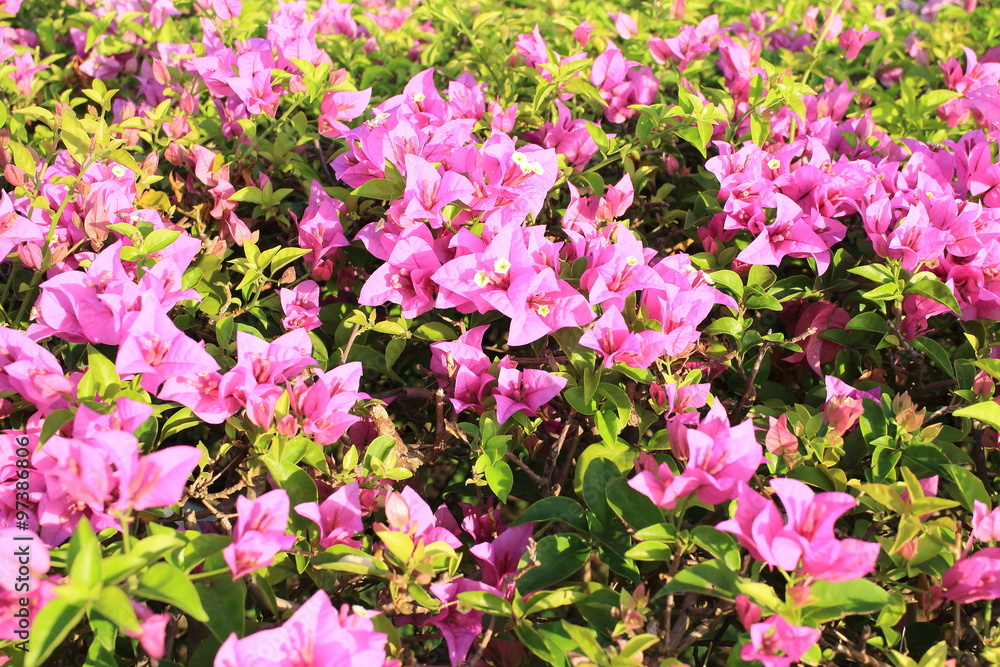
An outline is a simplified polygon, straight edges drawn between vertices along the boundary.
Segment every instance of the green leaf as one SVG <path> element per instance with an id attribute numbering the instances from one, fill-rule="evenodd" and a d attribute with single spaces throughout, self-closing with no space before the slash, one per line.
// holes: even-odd
<path id="1" fill-rule="evenodd" d="M 890 594 L 872 581 L 863 578 L 846 582 L 837 582 L 817 581 L 812 584 L 810 600 L 803 611 L 803 622 L 808 625 L 817 625 L 852 615 L 873 613 L 879 611 L 891 602 Z"/>
<path id="2" fill-rule="evenodd" d="M 589 657 L 596 659 L 600 656 L 604 657 L 604 653 L 596 638 L 596 631 L 573 624 L 565 620 L 560 621 L 563 628 L 576 644 L 580 652 Z"/>
<path id="3" fill-rule="evenodd" d="M 609 504 L 607 496 L 607 487 L 611 481 L 621 477 L 621 473 L 615 463 L 605 458 L 594 458 L 587 466 L 583 476 L 583 498 L 588 508 L 597 518 L 601 525 L 607 527 L 611 525 L 614 515 L 613 511 Z"/>
<path id="4" fill-rule="evenodd" d="M 380 576 L 386 576 L 389 572 L 388 568 L 382 560 L 376 559 L 360 550 L 343 545 L 334 545 L 311 559 L 310 563 L 312 567 L 356 574 Z"/>
<path id="5" fill-rule="evenodd" d="M 589 558 L 591 551 L 590 544 L 579 535 L 565 533 L 546 536 L 537 542 L 536 557 L 538 564 L 525 572 L 517 581 L 517 591 L 522 594 L 533 592 L 564 580 L 577 572 Z M 528 557 L 527 553 L 522 559 L 518 569 L 526 566 Z"/>
<path id="6" fill-rule="evenodd" d="M 677 541 L 677 528 L 671 524 L 667 523 L 660 523 L 658 524 L 649 526 L 638 531 L 634 534 L 634 538 L 641 541 L 647 541 L 651 540 L 672 543 Z"/>
<path id="7" fill-rule="evenodd" d="M 195 534 L 188 532 L 188 536 L 193 535 L 187 545 L 179 551 L 169 555 L 170 562 L 183 570 L 188 571 L 205 562 L 207 558 L 221 551 L 232 542 L 231 538 L 223 535 L 211 534 Z"/>
<path id="8" fill-rule="evenodd" d="M 158 229 L 151 232 L 144 240 L 142 244 L 142 250 L 147 254 L 152 254 L 164 249 L 173 243 L 180 235 L 180 230 L 162 229 Z"/>
<path id="9" fill-rule="evenodd" d="M 78 119 L 74 117 L 70 111 L 64 111 L 61 115 L 60 120 L 61 126 L 60 137 L 73 158 L 81 165 L 87 161 L 91 153 L 91 138 L 87 133 Z"/>
<path id="10" fill-rule="evenodd" d="M 67 555 L 67 561 L 69 565 L 69 575 L 72 582 L 88 589 L 92 588 L 102 583 L 102 554 L 100 544 L 95 535 L 88 519 L 84 517 L 78 523 L 70 542 Z"/>
<path id="11" fill-rule="evenodd" d="M 205 423 L 191 411 L 190 408 L 182 407 L 181 409 L 173 413 L 164 422 L 159 438 L 161 442 L 174 435 L 182 431 L 200 424 Z"/>
<path id="12" fill-rule="evenodd" d="M 40 446 L 47 442 L 50 437 L 56 433 L 65 425 L 74 419 L 75 412 L 67 409 L 61 409 L 53 412 L 46 416 L 43 422 L 39 442 Z"/>
<path id="13" fill-rule="evenodd" d="M 537 523 L 552 520 L 561 521 L 574 528 L 581 531 L 587 531 L 587 524 L 584 511 L 577 501 L 563 496 L 551 496 L 539 500 L 518 516 L 512 525 L 519 525 L 531 522 Z"/>
<path id="14" fill-rule="evenodd" d="M 592 139 L 598 148 L 602 155 L 607 155 L 610 148 L 610 140 L 606 132 L 595 123 L 588 121 L 584 121 L 585 128 Z"/>
<path id="15" fill-rule="evenodd" d="M 395 200 L 403 193 L 397 184 L 387 179 L 372 179 L 355 189 L 352 194 L 358 196 L 384 200 Z"/>
<path id="16" fill-rule="evenodd" d="M 297 248 L 281 248 L 273 257 L 270 261 L 270 271 L 276 272 L 309 252 L 308 250 Z"/>
<path id="17" fill-rule="evenodd" d="M 659 639 L 656 635 L 648 634 L 642 634 L 631 638 L 619 652 L 619 657 L 631 661 L 638 657 L 641 652 L 649 648 L 657 643 Z"/>
<path id="18" fill-rule="evenodd" d="M 112 586 L 116 585 L 132 574 L 163 556 L 168 555 L 184 547 L 188 543 L 181 532 L 173 531 L 169 533 L 151 534 L 132 546 L 129 553 L 118 553 L 105 558 L 102 563 L 102 567 L 105 586 Z M 228 545 L 230 538 L 223 538 Z"/>
<path id="19" fill-rule="evenodd" d="M 409 561 L 413 554 L 415 547 L 413 540 L 405 533 L 399 531 L 387 530 L 382 531 L 376 531 L 376 534 L 382 541 L 391 554 L 395 556 L 400 562 L 405 563 Z"/>
<path id="20" fill-rule="evenodd" d="M 710 526 L 702 525 L 694 528 L 691 533 L 691 537 L 697 545 L 725 563 L 728 568 L 734 571 L 738 571 L 741 564 L 741 557 L 738 545 L 731 535 Z"/>
<path id="21" fill-rule="evenodd" d="M 485 477 L 490 488 L 504 504 L 506 503 L 513 484 L 513 473 L 508 463 L 503 460 L 498 460 L 485 470 Z"/>
<path id="22" fill-rule="evenodd" d="M 978 500 L 988 507 L 992 506 L 990 496 L 983 483 L 977 475 L 957 465 L 950 464 L 943 467 L 950 482 L 949 486 L 952 492 L 952 496 L 968 511 L 974 511 L 974 501 Z"/>
<path id="23" fill-rule="evenodd" d="M 946 664 L 946 660 L 948 655 L 948 647 L 946 641 L 941 641 L 933 646 L 925 653 L 918 666 L 919 667 L 935 667 Z"/>
<path id="24" fill-rule="evenodd" d="M 512 612 L 511 605 L 506 599 L 496 594 L 485 591 L 469 591 L 458 593 L 457 597 L 460 601 L 477 610 L 499 616 L 510 616 Z"/>
<path id="25" fill-rule="evenodd" d="M 632 529 L 639 530 L 661 523 L 663 519 L 663 512 L 646 496 L 632 489 L 625 478 L 619 476 L 611 480 L 606 489 L 608 504 L 617 515 Z"/>
<path id="26" fill-rule="evenodd" d="M 77 391 L 78 396 L 84 399 L 91 400 L 97 395 L 104 396 L 107 392 L 108 388 L 114 385 L 120 385 L 121 381 L 114 362 L 112 362 L 95 348 L 88 346 L 88 369 L 80 381 Z"/>
<path id="27" fill-rule="evenodd" d="M 363 460 L 363 469 L 368 472 L 373 471 L 375 463 L 384 464 L 387 459 L 393 451 L 396 444 L 396 439 L 390 435 L 382 435 L 374 439 L 366 448 Z"/>
<path id="28" fill-rule="evenodd" d="M 115 645 L 118 634 L 117 625 L 93 610 L 87 612 L 87 621 L 94 633 L 94 637 L 89 647 L 85 664 L 89 667 L 118 667 L 114 654 Z"/>
<path id="29" fill-rule="evenodd" d="M 729 270 L 719 270 L 711 273 L 710 276 L 713 282 L 724 287 L 734 294 L 738 299 L 742 299 L 744 290 L 744 285 L 742 279 L 736 272 Z"/>
<path id="30" fill-rule="evenodd" d="M 652 540 L 642 542 L 632 547 L 625 553 L 625 557 L 629 559 L 643 561 L 656 561 L 667 562 L 672 559 L 678 547 L 662 542 Z"/>
<path id="31" fill-rule="evenodd" d="M 925 296 L 934 300 L 950 308 L 956 315 L 961 316 L 961 310 L 958 302 L 953 292 L 948 286 L 936 279 L 923 279 L 911 284 L 904 290 L 904 294 L 916 294 Z"/>
<path id="32" fill-rule="evenodd" d="M 862 294 L 863 298 L 875 301 L 885 301 L 894 300 L 900 297 L 899 286 L 896 282 L 891 282 L 877 287 Z"/>
<path id="33" fill-rule="evenodd" d="M 743 335 L 743 327 L 739 321 L 732 317 L 726 316 L 714 320 L 702 330 L 706 333 L 724 333 L 738 338 Z"/>
<path id="34" fill-rule="evenodd" d="M 24 656 L 24 667 L 36 667 L 42 664 L 70 633 L 84 616 L 90 600 L 88 591 L 82 587 L 71 584 L 69 585 L 56 587 L 56 597 L 46 603 L 37 614 L 32 623 L 28 652 Z"/>
<path id="35" fill-rule="evenodd" d="M 259 188 L 252 186 L 248 186 L 240 189 L 228 197 L 230 201 L 255 203 L 256 204 L 263 204 L 263 193 Z"/>
<path id="36" fill-rule="evenodd" d="M 390 367 L 394 365 L 406 347 L 406 339 L 402 338 L 394 338 L 387 343 L 385 356 L 386 364 Z"/>
<path id="37" fill-rule="evenodd" d="M 872 311 L 866 311 L 854 317 L 845 325 L 845 329 L 849 331 L 856 330 L 870 331 L 878 333 L 887 333 L 889 328 L 884 316 L 879 313 Z"/>
<path id="38" fill-rule="evenodd" d="M 540 591 L 529 596 L 526 601 L 523 616 L 577 603 L 588 597 L 588 594 L 583 591 L 572 588 L 562 588 L 557 590 L 547 591 Z"/>
<path id="39" fill-rule="evenodd" d="M 682 592 L 695 592 L 714 597 L 729 599 L 733 599 L 739 591 L 737 586 L 738 576 L 721 561 L 717 559 L 700 563 L 680 570 L 670 582 L 660 590 L 657 596 L 669 593 Z"/>
<path id="40" fill-rule="evenodd" d="M 104 587 L 94 605 L 94 609 L 108 619 L 112 621 L 123 630 L 134 632 L 139 630 L 140 624 L 129 597 L 122 589 L 116 586 Z"/>
<path id="41" fill-rule="evenodd" d="M 302 503 L 318 501 L 318 494 L 315 482 L 305 471 L 287 460 L 277 461 L 268 454 L 262 458 L 268 471 L 274 479 L 278 486 L 287 492 L 292 507 Z"/>
<path id="42" fill-rule="evenodd" d="M 770 133 L 770 123 L 759 113 L 750 113 L 751 133 L 751 139 L 753 143 L 759 146 L 763 146 L 767 139 Z"/>
<path id="43" fill-rule="evenodd" d="M 199 621 L 206 622 L 208 618 L 194 585 L 181 570 L 165 562 L 160 562 L 153 565 L 140 575 L 139 582 L 135 592 L 137 597 L 162 601 L 173 605 Z"/>
<path id="44" fill-rule="evenodd" d="M 911 345 L 918 350 L 926 354 L 935 361 L 939 367 L 943 369 L 951 378 L 955 378 L 955 370 L 951 360 L 951 355 L 936 341 L 925 336 L 920 336 L 915 338 L 911 341 Z"/>
<path id="45" fill-rule="evenodd" d="M 245 608 L 246 586 L 242 579 L 235 580 L 227 573 L 212 578 L 194 582 L 195 588 L 208 616 L 207 627 L 219 641 L 225 641 L 233 632 L 242 637 L 245 632 Z"/>
<path id="46" fill-rule="evenodd" d="M 451 327 L 441 322 L 429 322 L 419 326 L 413 333 L 417 338 L 434 342 L 453 340 L 457 338 L 457 335 Z"/>
<path id="47" fill-rule="evenodd" d="M 954 415 L 961 417 L 967 417 L 984 423 L 996 429 L 1000 429 L 1000 405 L 990 400 L 973 405 L 964 407 L 954 412 Z"/>

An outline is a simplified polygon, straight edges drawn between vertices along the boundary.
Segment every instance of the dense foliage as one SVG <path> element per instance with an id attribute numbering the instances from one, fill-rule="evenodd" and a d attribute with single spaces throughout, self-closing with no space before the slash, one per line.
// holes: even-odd
<path id="1" fill-rule="evenodd" d="M 16 665 L 400 666 L 866 665 L 902 667 L 1000 662 L 993 601 L 1000 593 L 1000 508 L 992 508 L 1000 465 L 1000 340 L 1000 8 L 946 2 L 714 3 L 481 2 L 337 0 L 0 0 L 0 319 L 0 660 Z"/>

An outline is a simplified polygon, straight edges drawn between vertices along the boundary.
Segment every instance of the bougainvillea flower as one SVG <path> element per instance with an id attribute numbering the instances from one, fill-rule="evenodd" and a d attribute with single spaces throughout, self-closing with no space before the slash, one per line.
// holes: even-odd
<path id="1" fill-rule="evenodd" d="M 768 667 L 788 667 L 799 660 L 819 639 L 821 632 L 816 628 L 791 625 L 780 616 L 776 615 L 763 622 L 750 625 L 751 642 L 742 646 L 740 656 L 744 661 L 758 660 Z"/>
<path id="2" fill-rule="evenodd" d="M 148 391 L 155 392 L 168 378 L 214 372 L 218 370 L 218 364 L 206 350 L 203 343 L 198 343 L 181 332 L 157 303 L 144 299 L 140 311 L 128 313 L 123 320 L 123 333 L 116 362 L 116 368 L 120 375 L 127 377 L 136 374 L 142 374 L 141 386 Z"/>
<path id="3" fill-rule="evenodd" d="M 220 424 L 237 412 L 240 406 L 239 402 L 235 396 L 219 394 L 222 376 L 216 372 L 191 375 L 184 375 L 167 378 L 157 395 L 161 399 L 174 401 L 191 409 L 201 420 L 211 424 Z"/>
<path id="4" fill-rule="evenodd" d="M 958 561 L 947 570 L 942 577 L 942 587 L 945 598 L 960 604 L 1000 598 L 1000 547 L 990 547 L 979 551 Z"/>
<path id="5" fill-rule="evenodd" d="M 352 536 L 365 529 L 361 519 L 361 508 L 358 482 L 353 482 L 338 489 L 321 504 L 313 502 L 299 504 L 294 508 L 297 513 L 317 524 L 320 530 L 319 546 L 325 549 L 337 544 L 342 544 L 356 548 L 360 547 L 360 542 Z"/>
<path id="6" fill-rule="evenodd" d="M 321 104 L 318 121 L 320 134 L 325 137 L 336 139 L 342 137 L 349 129 L 342 121 L 352 120 L 362 115 L 370 102 L 371 94 L 371 87 L 362 91 L 328 91 L 325 95 Z"/>
<path id="7" fill-rule="evenodd" d="M 139 511 L 156 507 L 168 507 L 179 502 L 192 472 L 202 457 L 202 451 L 190 446 L 172 446 L 137 458 L 132 465 L 119 467 L 119 498 L 113 507 L 122 511 L 129 509 Z"/>
<path id="8" fill-rule="evenodd" d="M 987 542 L 1000 540 L 1000 507 L 990 511 L 988 506 L 980 501 L 975 500 L 972 522 L 972 537 L 981 542 Z"/>
<path id="9" fill-rule="evenodd" d="M 475 591 L 498 593 L 494 588 L 485 584 L 465 578 L 461 578 L 444 584 L 434 584 L 430 586 L 432 592 L 443 604 L 440 612 L 423 622 L 424 625 L 434 625 L 441 633 L 447 642 L 449 657 L 452 667 L 458 667 L 465 660 L 474 641 L 482 632 L 482 624 L 483 612 L 463 606 L 457 596 L 461 593 Z"/>
<path id="10" fill-rule="evenodd" d="M 485 542 L 477 544 L 470 549 L 470 553 L 477 559 L 483 568 L 482 582 L 505 593 L 509 592 L 509 586 L 503 586 L 504 578 L 516 573 L 521 556 L 527 551 L 534 527 L 532 523 L 526 523 L 506 530 L 492 542 Z"/>
<path id="11" fill-rule="evenodd" d="M 247 391 L 257 384 L 280 384 L 295 377 L 308 367 L 316 365 L 316 361 L 311 357 L 312 343 L 307 332 L 301 329 L 295 329 L 269 342 L 244 331 L 237 331 L 237 363 L 225 376 L 231 377 Z"/>
<path id="12" fill-rule="evenodd" d="M 825 376 L 826 390 L 826 401 L 823 408 L 825 416 L 832 429 L 842 436 L 856 423 L 864 411 L 863 399 L 868 398 L 879 404 L 881 400 L 881 393 L 879 389 L 864 391 L 855 388 L 833 376 Z"/>
<path id="13" fill-rule="evenodd" d="M 387 302 L 401 304 L 404 317 L 414 318 L 433 309 L 438 291 L 438 286 L 434 281 L 435 272 L 441 267 L 441 261 L 431 230 L 425 224 L 417 224 L 405 231 L 395 244 L 386 262 L 372 273 L 361 289 L 358 302 L 364 305 L 381 305 Z"/>
<path id="14" fill-rule="evenodd" d="M 407 154 L 405 157 L 406 181 L 404 192 L 405 217 L 415 220 L 428 220 L 434 227 L 443 224 L 442 208 L 457 200 L 468 204 L 475 190 L 468 178 L 454 171 L 440 171 L 418 155 Z"/>
<path id="15" fill-rule="evenodd" d="M 389 529 L 409 534 L 416 540 L 422 540 L 426 544 L 441 541 L 454 548 L 459 548 L 461 543 L 451 530 L 444 526 L 430 509 L 429 505 L 411 487 L 405 487 L 402 492 L 390 491 L 386 497 L 385 509 Z"/>
<path id="16" fill-rule="evenodd" d="M 296 329 L 303 329 L 307 331 L 317 328 L 322 324 L 319 319 L 320 305 L 319 307 L 320 288 L 316 281 L 306 280 L 291 289 L 279 289 L 279 295 L 285 316 L 282 320 L 282 324 L 287 330 Z"/>
<path id="17" fill-rule="evenodd" d="M 783 414 L 776 418 L 769 416 L 768 421 L 769 426 L 765 438 L 765 446 L 770 453 L 777 455 L 788 455 L 795 454 L 798 450 L 799 439 L 789 430 L 788 426 L 787 415 Z"/>
<path id="18" fill-rule="evenodd" d="M 611 368 L 618 361 L 635 368 L 648 368 L 662 353 L 666 345 L 667 336 L 660 332 L 650 330 L 637 333 L 630 332 L 621 313 L 612 305 L 581 337 L 579 343 L 598 352 L 604 357 L 604 368 Z"/>
<path id="19" fill-rule="evenodd" d="M 781 500 L 787 516 L 784 520 L 775 503 L 746 486 L 740 489 L 735 517 L 717 524 L 718 529 L 734 534 L 755 559 L 792 572 L 801 567 L 801 572 L 823 580 L 835 582 L 854 580 L 871 573 L 880 550 L 880 545 L 852 538 L 838 540 L 834 534 L 834 525 L 838 518 L 858 504 L 848 493 L 833 492 L 813 493 L 804 483 L 788 478 L 774 478 L 770 483 Z"/>
<path id="20" fill-rule="evenodd" d="M 692 483 L 700 501 L 712 505 L 736 498 L 740 489 L 752 478 L 759 466 L 765 462 L 760 444 L 756 441 L 752 420 L 747 420 L 735 426 L 731 426 L 724 407 L 718 400 L 703 420 L 692 428 L 685 420 L 668 420 L 667 424 L 671 442 L 671 450 L 675 457 L 686 461 L 685 471 L 680 476 L 685 489 L 689 488 Z"/>
<path id="21" fill-rule="evenodd" d="M 456 411 L 460 412 L 470 407 L 480 407 L 489 387 L 496 379 L 487 373 L 491 365 L 491 360 L 482 350 L 483 335 L 490 325 L 482 325 L 469 330 L 454 341 L 432 343 L 430 371 L 437 376 L 439 387 L 450 387 L 450 400 Z"/>
<path id="22" fill-rule="evenodd" d="M 140 624 L 138 631 L 131 631 L 125 627 L 125 635 L 138 640 L 143 649 L 154 659 L 161 659 L 164 653 L 167 628 L 172 616 L 166 612 L 157 614 L 152 612 L 146 605 L 130 600 Z"/>
<path id="23" fill-rule="evenodd" d="M 720 32 L 719 18 L 717 14 L 712 14 L 704 19 L 696 26 L 685 25 L 681 27 L 680 32 L 677 36 L 664 39 L 660 38 L 651 38 L 649 42 L 649 48 L 654 61 L 660 64 L 666 64 L 668 58 L 677 62 L 679 72 L 684 70 L 691 61 L 702 57 L 711 52 Z"/>
<path id="24" fill-rule="evenodd" d="M 860 51 L 863 46 L 881 35 L 880 31 L 869 30 L 866 23 L 860 31 L 853 28 L 846 30 L 840 35 L 839 44 L 840 48 L 845 51 L 845 56 L 848 61 L 853 60 L 859 55 Z"/>
<path id="25" fill-rule="evenodd" d="M 832 361 L 843 346 L 833 341 L 820 338 L 818 334 L 829 329 L 843 329 L 850 319 L 850 314 L 844 309 L 829 301 L 819 301 L 809 305 L 801 313 L 794 326 L 795 335 L 799 337 L 815 327 L 816 333 L 809 336 L 800 344 L 804 351 L 784 357 L 786 362 L 795 363 L 805 358 L 816 374 L 822 376 L 821 365 Z"/>
<path id="26" fill-rule="evenodd" d="M 327 445 L 335 443 L 346 431 L 352 425 L 360 421 L 360 417 L 350 413 L 358 400 L 367 399 L 369 395 L 358 390 L 363 370 L 361 362 L 348 362 L 328 371 L 315 373 L 315 380 L 309 383 L 301 381 L 294 383 L 290 390 L 290 405 L 292 413 L 301 422 L 302 430 L 320 444 Z"/>
<path id="27" fill-rule="evenodd" d="M 640 470 L 636 476 L 629 480 L 628 485 L 648 498 L 657 506 L 668 510 L 676 507 L 679 499 L 688 496 L 698 488 L 698 481 L 692 478 L 676 475 L 667 463 L 658 464 L 654 458 L 646 452 L 640 452 L 635 463 Z"/>
<path id="28" fill-rule="evenodd" d="M 493 391 L 497 406 L 497 421 L 503 424 L 514 414 L 520 411 L 530 416 L 536 415 L 539 408 L 557 396 L 568 383 L 567 379 L 539 369 L 518 370 L 508 365 L 502 359 L 497 386 Z"/>
<path id="29" fill-rule="evenodd" d="M 374 614 L 343 605 L 339 611 L 333 607 L 326 592 L 319 590 L 280 627 L 257 632 L 241 639 L 234 632 L 223 644 L 215 658 L 214 667 L 294 667 L 309 665 L 328 667 L 353 665 L 373 667 L 394 664 L 386 660 L 386 634 L 375 631 L 371 618 Z"/>
<path id="30" fill-rule="evenodd" d="M 296 539 L 294 535 L 286 534 L 289 514 L 289 500 L 286 490 L 277 489 L 262 495 L 251 501 L 244 496 L 237 497 L 236 505 L 238 518 L 233 530 L 233 543 L 226 547 L 223 554 L 235 580 L 245 575 L 272 564 L 276 555 L 291 548 Z"/>

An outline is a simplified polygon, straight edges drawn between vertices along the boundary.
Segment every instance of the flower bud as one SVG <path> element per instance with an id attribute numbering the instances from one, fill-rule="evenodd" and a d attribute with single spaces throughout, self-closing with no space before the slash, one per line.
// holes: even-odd
<path id="1" fill-rule="evenodd" d="M 984 399 L 992 397 L 994 389 L 994 382 L 991 376 L 985 371 L 981 369 L 976 375 L 973 381 L 972 389 L 974 394 L 979 397 Z"/>

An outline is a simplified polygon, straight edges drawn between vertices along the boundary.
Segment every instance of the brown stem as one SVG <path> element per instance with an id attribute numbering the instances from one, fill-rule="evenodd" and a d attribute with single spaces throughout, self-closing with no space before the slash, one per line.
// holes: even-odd
<path id="1" fill-rule="evenodd" d="M 348 340 L 342 352 L 340 364 L 346 364 L 350 350 L 361 330 L 361 325 L 355 324 Z"/>
<path id="2" fill-rule="evenodd" d="M 746 416 L 750 406 L 756 397 L 756 392 L 755 381 L 765 356 L 770 348 L 780 344 L 772 341 L 762 341 L 759 353 L 750 374 L 746 376 L 746 388 L 736 411 L 736 420 L 740 421 Z M 811 327 L 803 333 L 785 342 L 796 343 L 817 333 L 819 328 Z M 742 374 L 742 365 L 739 368 Z"/>
<path id="3" fill-rule="evenodd" d="M 405 387 L 375 394 L 371 398 L 380 399 L 393 398 L 407 400 L 421 400 L 428 401 L 436 392 L 424 388 Z"/>
<path id="4" fill-rule="evenodd" d="M 270 607 L 269 601 L 254 579 L 252 574 L 246 574 L 243 578 L 248 590 L 261 605 L 266 608 Z M 274 601 L 276 610 L 280 612 L 285 611 L 293 611 L 299 608 L 300 605 L 283 599 L 275 597 Z"/>
<path id="5" fill-rule="evenodd" d="M 565 483 L 571 466 L 578 448 L 583 431 L 582 427 L 577 425 L 565 457 L 554 486 L 552 495 L 558 495 L 558 492 Z"/>
<path id="6" fill-rule="evenodd" d="M 546 488 L 547 486 L 545 479 L 544 479 L 536 473 L 526 464 L 512 452 L 509 449 L 506 453 L 507 458 L 513 462 L 527 474 L 532 480 L 536 484 L 541 488 Z"/>
<path id="7" fill-rule="evenodd" d="M 852 647 L 842 641 L 838 638 L 831 640 L 828 636 L 827 632 L 821 638 L 821 644 L 837 653 L 842 655 L 850 659 L 856 663 L 868 667 L 890 667 L 892 666 L 872 656 L 866 652 Z"/>
<path id="8" fill-rule="evenodd" d="M 496 617 L 493 615 L 475 654 L 465 661 L 464 665 L 468 667 L 474 667 L 479 664 L 480 661 L 493 636 Z"/>
<path id="9" fill-rule="evenodd" d="M 711 631 L 718 622 L 721 617 L 721 610 L 716 607 L 715 612 L 717 616 L 706 619 L 699 624 L 694 630 L 690 632 L 676 648 L 675 653 L 680 654 Z"/>
<path id="10" fill-rule="evenodd" d="M 550 452 L 545 466 L 544 477 L 547 482 L 546 487 L 549 488 L 552 484 L 552 477 L 559 454 L 565 441 L 571 427 L 576 425 L 571 413 Z"/>
<path id="11" fill-rule="evenodd" d="M 223 499 L 232 497 L 232 495 L 246 487 L 246 482 L 243 480 L 227 489 L 219 492 L 205 495 L 200 497 L 201 500 L 207 500 L 211 501 L 219 499 Z"/>

